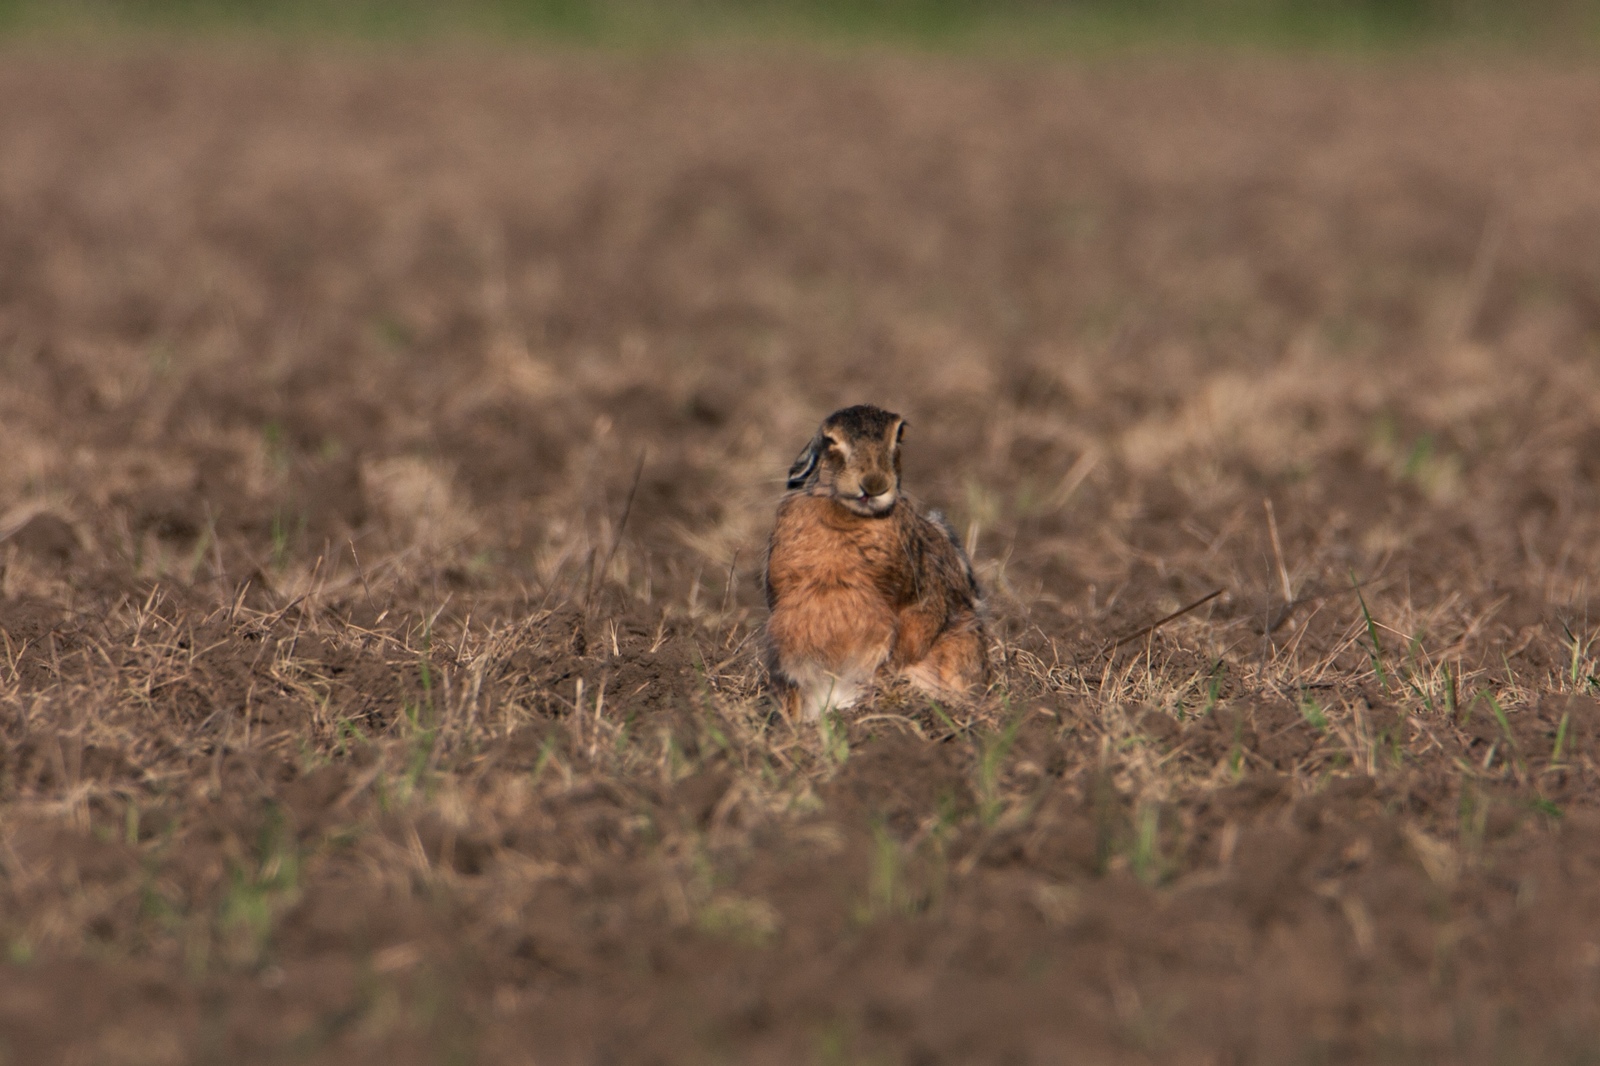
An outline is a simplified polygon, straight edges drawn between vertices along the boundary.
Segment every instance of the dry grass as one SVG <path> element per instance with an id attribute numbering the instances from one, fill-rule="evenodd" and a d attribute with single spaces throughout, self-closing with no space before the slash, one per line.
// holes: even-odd
<path id="1" fill-rule="evenodd" d="M 1142 1061 L 1578 1061 L 1600 1043 L 1596 641 L 1589 580 L 1600 562 L 1600 314 L 1597 80 L 1559 71 L 1188 65 L 1007 68 L 937 60 L 551 60 L 492 55 L 56 55 L 30 52 L 0 66 L 0 936 L 0 1061 Z M 772 722 L 758 672 L 759 556 L 784 468 L 823 412 L 862 400 L 908 415 L 907 483 L 966 528 L 991 603 L 1001 680 L 974 708 L 938 708 L 897 690 L 815 731 Z"/>

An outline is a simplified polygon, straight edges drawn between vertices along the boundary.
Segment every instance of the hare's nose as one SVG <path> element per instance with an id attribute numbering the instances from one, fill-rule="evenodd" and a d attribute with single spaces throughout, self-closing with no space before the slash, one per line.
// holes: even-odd
<path id="1" fill-rule="evenodd" d="M 861 483 L 861 488 L 864 495 L 871 496 L 880 495 L 887 491 L 889 484 L 888 478 L 881 473 L 874 472 L 863 477 Z"/>

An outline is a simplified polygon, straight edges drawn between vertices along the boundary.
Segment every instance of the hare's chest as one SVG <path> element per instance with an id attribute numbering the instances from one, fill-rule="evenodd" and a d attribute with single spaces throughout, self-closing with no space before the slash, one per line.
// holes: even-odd
<path id="1" fill-rule="evenodd" d="M 795 516 L 791 524 L 781 523 L 775 532 L 769 564 L 770 579 L 776 592 L 792 591 L 801 593 L 831 589 L 880 590 L 895 584 L 898 571 L 904 568 L 903 549 L 886 522 L 865 522 L 849 525 L 826 522 L 804 514 Z"/>

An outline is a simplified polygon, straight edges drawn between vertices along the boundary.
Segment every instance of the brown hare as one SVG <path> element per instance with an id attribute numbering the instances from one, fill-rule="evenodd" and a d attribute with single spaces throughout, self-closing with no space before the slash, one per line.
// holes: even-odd
<path id="1" fill-rule="evenodd" d="M 907 423 L 898 415 L 866 404 L 838 410 L 827 418 L 791 468 L 768 548 L 765 583 L 769 615 L 766 629 L 768 674 L 788 718 L 819 719 L 827 710 L 849 707 L 862 697 L 880 672 L 901 675 L 920 691 L 937 699 L 956 700 L 988 680 L 987 650 L 978 588 L 965 552 L 939 513 L 924 514 L 900 492 L 901 440 Z"/>

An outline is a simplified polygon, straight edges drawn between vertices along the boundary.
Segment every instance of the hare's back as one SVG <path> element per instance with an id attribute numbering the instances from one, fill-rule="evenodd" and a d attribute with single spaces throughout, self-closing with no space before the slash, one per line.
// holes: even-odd
<path id="1" fill-rule="evenodd" d="M 917 517 L 915 541 L 922 568 L 937 586 L 954 602 L 951 606 L 972 607 L 979 601 L 980 593 L 969 558 L 954 531 L 939 512 L 933 511 Z"/>

